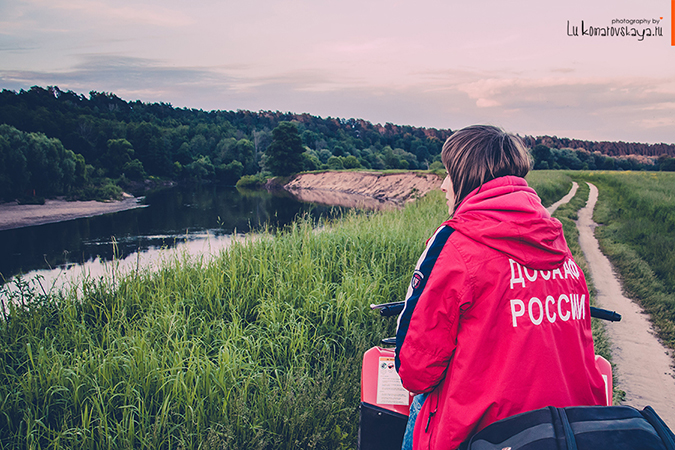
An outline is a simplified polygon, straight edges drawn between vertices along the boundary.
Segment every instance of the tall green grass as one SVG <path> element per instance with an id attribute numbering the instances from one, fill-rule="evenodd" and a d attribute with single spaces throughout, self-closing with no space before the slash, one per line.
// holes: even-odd
<path id="1" fill-rule="evenodd" d="M 568 172 L 549 170 L 538 170 L 536 171 L 530 171 L 526 177 L 528 184 L 536 190 L 544 206 L 549 206 L 560 199 L 569 192 L 572 186 L 572 180 Z"/>
<path id="2" fill-rule="evenodd" d="M 589 172 L 581 175 L 599 188 L 599 199 L 593 219 L 602 225 L 595 230 L 602 250 L 609 258 L 622 279 L 623 286 L 629 297 L 636 299 L 651 316 L 659 335 L 671 349 L 675 348 L 675 174 L 666 172 Z"/>
<path id="3" fill-rule="evenodd" d="M 354 447 L 357 426 L 361 353 L 394 330 L 395 321 L 386 321 L 369 311 L 368 304 L 402 300 L 415 263 L 428 237 L 448 213 L 440 195 L 431 195 L 397 212 L 347 215 L 338 222 L 315 229 L 310 220 L 301 220 L 277 236 L 265 235 L 253 241 L 237 243 L 210 262 L 177 255 L 155 272 L 144 271 L 97 280 L 84 280 L 79 301 L 71 291 L 55 296 L 43 296 L 34 287 L 24 286 L 22 297 L 13 299 L 7 319 L 0 324 L 0 442 L 7 448 L 327 448 Z"/>
<path id="4" fill-rule="evenodd" d="M 383 320 L 369 310 L 368 304 L 402 300 L 415 263 L 432 231 L 448 216 L 442 193 L 434 192 L 399 211 L 362 214 L 349 213 L 334 223 L 323 223 L 317 228 L 310 219 L 302 219 L 283 232 L 237 243 L 211 261 L 177 254 L 154 272 L 111 273 L 109 277 L 83 280 L 76 290 L 46 295 L 36 285 L 21 283 L 0 326 L 0 443 L 3 448 L 81 448 L 85 449 L 166 448 L 255 448 L 276 449 L 356 447 L 361 353 L 395 330 L 394 320 Z M 561 181 L 545 178 L 531 182 L 537 188 Z"/>

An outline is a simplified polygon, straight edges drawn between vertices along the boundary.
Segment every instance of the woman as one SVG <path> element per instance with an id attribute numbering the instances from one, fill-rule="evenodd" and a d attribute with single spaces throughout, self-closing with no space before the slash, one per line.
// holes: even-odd
<path id="1" fill-rule="evenodd" d="M 547 406 L 604 405 L 604 382 L 595 364 L 590 322 L 589 295 L 583 274 L 574 261 L 564 238 L 561 223 L 550 217 L 534 190 L 528 187 L 524 178 L 530 168 L 529 155 L 520 139 L 496 127 L 480 125 L 458 130 L 444 144 L 441 157 L 448 174 L 442 185 L 451 218 L 442 224 L 429 240 L 416 268 L 398 324 L 396 365 L 404 387 L 412 392 L 427 394 L 414 426 L 414 449 L 455 449 L 466 439 L 491 423 L 515 414 Z"/>

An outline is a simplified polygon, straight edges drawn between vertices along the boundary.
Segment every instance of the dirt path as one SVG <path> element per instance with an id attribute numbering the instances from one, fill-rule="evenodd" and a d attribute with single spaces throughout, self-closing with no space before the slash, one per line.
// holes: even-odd
<path id="1" fill-rule="evenodd" d="M 576 182 L 572 182 L 572 187 L 569 192 L 562 198 L 558 201 L 548 207 L 547 211 L 552 215 L 558 207 L 569 202 L 573 198 L 576 193 L 578 189 L 578 185 Z"/>
<path id="2" fill-rule="evenodd" d="M 641 409 L 650 404 L 670 427 L 675 426 L 675 380 L 673 376 L 672 361 L 668 352 L 655 336 L 647 315 L 643 313 L 640 307 L 622 294 L 622 288 L 608 260 L 601 252 L 597 241 L 594 236 L 595 224 L 591 218 L 598 196 L 598 189 L 589 182 L 590 192 L 587 206 L 580 210 L 577 224 L 580 234 L 579 241 L 588 263 L 593 281 L 597 290 L 597 301 L 600 307 L 616 311 L 622 315 L 622 320 L 617 323 L 608 323 L 606 328 L 612 344 L 613 361 L 616 365 L 617 387 L 625 391 L 626 395 L 624 403 Z"/>

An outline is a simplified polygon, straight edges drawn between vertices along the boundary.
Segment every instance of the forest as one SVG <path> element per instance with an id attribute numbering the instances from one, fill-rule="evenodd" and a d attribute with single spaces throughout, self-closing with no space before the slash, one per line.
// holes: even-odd
<path id="1" fill-rule="evenodd" d="M 27 90 L 0 92 L 0 201 L 40 202 L 46 197 L 62 196 L 74 200 L 117 198 L 124 190 L 136 192 L 159 181 L 194 182 L 214 182 L 233 185 L 244 177 L 259 181 L 271 176 L 284 175 L 302 171 L 356 169 L 385 170 L 442 169 L 440 154 L 443 142 L 452 134 L 452 130 L 372 123 L 361 119 L 323 118 L 307 114 L 273 111 L 216 110 L 212 111 L 174 107 L 170 104 L 126 101 L 111 93 L 91 91 L 88 96 L 50 86 L 46 88 L 35 86 Z M 524 140 L 531 147 L 536 169 L 645 170 L 675 170 L 675 146 L 664 144 L 599 143 L 558 138 L 525 136 Z"/>

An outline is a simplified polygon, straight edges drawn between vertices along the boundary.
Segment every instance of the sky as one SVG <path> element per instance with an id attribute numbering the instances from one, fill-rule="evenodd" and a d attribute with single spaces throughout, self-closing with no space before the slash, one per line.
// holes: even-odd
<path id="1" fill-rule="evenodd" d="M 87 95 L 90 91 L 111 92 L 128 101 L 163 102 L 182 107 L 210 110 L 269 110 L 345 118 L 358 118 L 380 123 L 456 129 L 476 123 L 494 124 L 521 135 L 550 135 L 580 139 L 675 144 L 675 46 L 671 45 L 672 0 L 567 0 L 558 2 L 535 0 L 386 0 L 246 0 L 191 0 L 0 0 L 0 89 L 15 90 L 53 86 Z M 655 36 L 629 36 L 636 33 Z"/>

